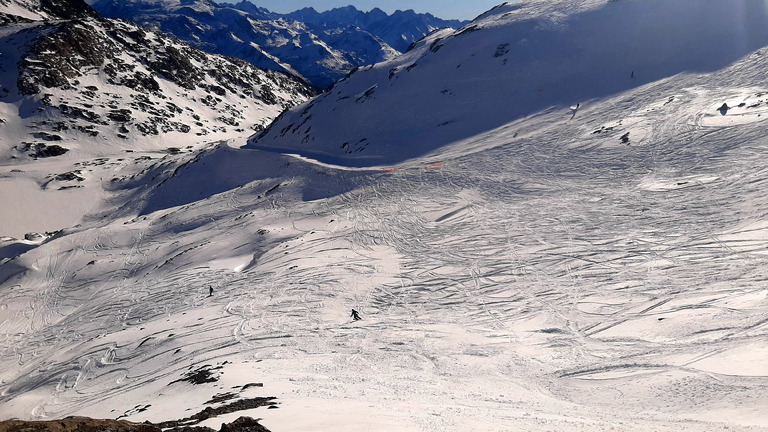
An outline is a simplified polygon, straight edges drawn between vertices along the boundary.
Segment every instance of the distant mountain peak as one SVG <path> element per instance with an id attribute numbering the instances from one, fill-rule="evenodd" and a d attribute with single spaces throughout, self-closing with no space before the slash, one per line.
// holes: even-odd
<path id="1" fill-rule="evenodd" d="M 410 44 L 420 39 L 435 29 L 447 27 L 458 28 L 469 22 L 458 20 L 444 20 L 427 13 L 417 13 L 412 9 L 396 11 L 390 15 L 377 7 L 368 12 L 363 12 L 352 6 L 347 6 L 329 10 L 324 12 L 318 12 L 313 9 L 310 13 L 306 8 L 295 12 L 283 15 L 288 18 L 303 22 L 312 27 L 325 29 L 345 25 L 353 25 L 375 35 L 400 52 L 405 52 Z"/>
<path id="2" fill-rule="evenodd" d="M 447 27 L 458 27 L 464 23 L 457 21 L 444 21 L 427 14 L 417 14 L 413 12 L 388 15 L 378 7 L 364 13 L 352 5 L 319 12 L 310 6 L 288 14 L 277 14 L 256 6 L 245 0 L 235 4 L 218 4 L 209 0 L 138 0 L 132 3 L 121 0 L 98 0 L 93 7 L 105 16 L 136 21 L 143 25 L 170 33 L 200 49 L 243 59 L 258 67 L 283 71 L 306 80 L 318 88 L 326 88 L 343 77 L 353 68 L 385 61 L 405 51 L 410 43 L 422 38 L 436 28 Z"/>

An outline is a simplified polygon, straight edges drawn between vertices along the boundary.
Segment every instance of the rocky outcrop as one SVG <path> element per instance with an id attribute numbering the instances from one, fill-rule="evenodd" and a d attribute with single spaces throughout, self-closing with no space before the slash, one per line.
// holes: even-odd
<path id="1" fill-rule="evenodd" d="M 88 18 L 94 18 L 98 17 L 98 13 L 94 10 L 83 0 L 39 0 L 40 6 L 40 10 L 46 13 L 50 18 L 63 19 Z"/>
<path id="2" fill-rule="evenodd" d="M 151 424 L 138 424 L 125 421 L 111 420 L 98 420 L 82 417 L 70 417 L 65 419 L 49 421 L 16 421 L 16 420 L 0 422 L 0 432 L 161 432 L 160 428 Z"/>
<path id="3" fill-rule="evenodd" d="M 69 417 L 61 420 L 41 421 L 22 421 L 14 420 L 0 422 L 0 432 L 159 432 L 163 431 L 160 426 L 148 422 L 142 423 L 136 423 L 120 420 L 100 420 L 83 417 Z M 222 423 L 219 432 L 269 432 L 269 430 L 260 424 L 257 420 L 250 417 L 241 417 L 230 423 Z M 202 427 L 187 426 L 168 429 L 172 431 L 205 432 L 214 432 L 212 428 Z"/>

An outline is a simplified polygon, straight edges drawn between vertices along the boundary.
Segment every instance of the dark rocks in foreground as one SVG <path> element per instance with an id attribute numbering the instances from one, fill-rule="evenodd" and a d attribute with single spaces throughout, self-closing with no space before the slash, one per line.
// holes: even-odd
<path id="1" fill-rule="evenodd" d="M 41 421 L 22 421 L 16 420 L 0 421 L 0 432 L 164 432 L 216 432 L 213 428 L 196 426 L 202 421 L 222 415 L 261 407 L 278 408 L 274 397 L 257 397 L 248 399 L 243 399 L 215 408 L 209 406 L 198 413 L 184 419 L 168 421 L 155 424 L 149 422 L 139 423 L 134 423 L 122 420 L 100 420 L 83 417 L 69 417 L 61 420 Z M 230 423 L 222 423 L 219 432 L 270 432 L 255 419 L 245 416 L 242 416 Z"/>
<path id="2" fill-rule="evenodd" d="M 0 432 L 162 432 L 161 427 L 150 423 L 133 423 L 121 420 L 99 420 L 82 417 L 69 417 L 61 420 L 41 421 L 26 421 L 12 420 L 0 422 Z M 243 416 L 232 422 L 227 424 L 222 423 L 220 432 L 270 432 L 255 419 Z M 181 430 L 193 432 L 212 432 L 212 428 L 187 426 L 176 430 Z"/>
<path id="3" fill-rule="evenodd" d="M 161 432 L 160 428 L 151 424 L 138 424 L 125 421 L 111 420 L 98 420 L 82 417 L 71 417 L 60 420 L 44 421 L 21 421 L 13 420 L 0 422 L 0 432 Z"/>

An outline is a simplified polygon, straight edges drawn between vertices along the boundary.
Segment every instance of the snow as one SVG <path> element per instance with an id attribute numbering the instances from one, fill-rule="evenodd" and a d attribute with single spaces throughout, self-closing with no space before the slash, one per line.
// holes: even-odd
<path id="1" fill-rule="evenodd" d="M 21 188 L 34 197 L 82 193 L 83 203 L 95 200 L 77 223 L 39 243 L 3 240 L 0 250 L 0 418 L 56 418 L 74 414 L 158 422 L 199 413 L 214 395 L 232 391 L 240 397 L 276 397 L 277 409 L 260 408 L 206 420 L 211 428 L 244 414 L 259 417 L 269 430 L 324 431 L 343 429 L 425 431 L 483 430 L 654 431 L 759 430 L 767 429 L 768 293 L 765 284 L 768 232 L 765 122 L 755 114 L 767 60 L 762 48 L 711 71 L 674 73 L 582 99 L 576 112 L 554 98 L 502 121 L 494 99 L 476 115 L 458 102 L 424 112 L 420 101 L 403 102 L 402 91 L 457 77 L 470 88 L 477 71 L 436 75 L 418 70 L 442 70 L 420 59 L 403 89 L 386 84 L 392 64 L 359 71 L 332 91 L 285 116 L 273 128 L 274 135 L 308 108 L 313 117 L 298 130 L 326 128 L 330 142 L 295 146 L 290 133 L 260 150 L 240 148 L 246 139 L 194 144 L 193 151 L 167 155 L 149 146 L 130 153 L 84 141 L 76 155 L 18 164 L 7 158 L 0 169 L 0 192 Z M 454 137 L 428 128 L 422 131 L 377 101 L 398 99 L 424 120 L 450 115 L 473 130 Z M 107 163 L 89 165 L 83 188 L 69 190 L 35 189 L 34 178 L 73 170 L 74 163 L 92 161 L 98 151 Z M 402 139 L 365 160 L 335 150 L 350 137 L 375 139 L 383 135 Z M 506 5 L 484 16 L 500 29 L 466 33 L 496 50 L 508 13 L 534 13 L 522 6 Z M 379 83 L 369 100 L 376 122 L 349 123 L 342 95 L 360 96 Z M 3 205 L 0 226 L 40 232 L 56 217 L 48 214 L 12 218 Z M 177 381 L 205 364 L 217 367 L 218 381 L 198 385 Z M 42 201 L 57 209 L 61 202 L 39 197 L 33 204 L 19 200 L 19 211 L 39 211 Z M 429 141 L 415 152 L 408 148 L 411 133 Z M 452 84 L 451 91 L 471 103 L 470 90 Z M 417 50 L 398 60 L 405 66 L 425 52 Z M 558 24 L 568 27 L 570 12 L 563 8 Z M 361 322 L 348 318 L 352 307 L 361 312 Z M 723 116 L 717 109 L 725 102 L 735 107 Z M 484 114 L 493 120 L 472 126 Z M 448 43 L 435 54 L 450 54 Z"/>
<path id="2" fill-rule="evenodd" d="M 721 352 L 713 353 L 700 360 L 695 361 L 689 364 L 700 370 L 712 372 L 727 375 L 735 375 L 763 377 L 768 375 L 768 365 L 765 361 L 768 356 L 768 347 L 762 344 L 753 344 Z"/>
<path id="3" fill-rule="evenodd" d="M 26 233 L 37 232 L 54 231 L 76 225 L 84 214 L 88 213 L 105 195 L 96 184 L 86 189 L 71 189 L 62 191 L 41 189 L 36 179 L 13 173 L 8 177 L 0 178 L 0 202 L 4 202 L 3 221 L 3 234 L 17 238 L 23 238 Z"/>
<path id="4" fill-rule="evenodd" d="M 727 98 L 721 103 L 707 107 L 708 109 L 699 113 L 695 118 L 695 123 L 701 126 L 709 127 L 728 126 L 747 124 L 756 122 L 760 122 L 768 119 L 768 93 L 763 93 L 758 90 L 751 92 L 746 89 L 747 93 Z M 720 109 L 724 104 L 728 105 L 729 109 Z"/>
<path id="5" fill-rule="evenodd" d="M 79 224 L 83 216 L 94 210 L 101 201 L 110 196 L 104 190 L 120 170 L 132 165 L 146 167 L 146 159 L 156 159 L 167 155 L 167 147 L 177 147 L 186 151 L 203 148 L 208 143 L 224 138 L 243 140 L 252 132 L 251 125 L 265 125 L 281 112 L 283 105 L 269 105 L 257 99 L 250 100 L 250 93 L 265 90 L 242 88 L 242 96 L 228 91 L 214 108 L 194 102 L 211 96 L 200 88 L 190 91 L 162 78 L 157 78 L 163 96 L 148 95 L 153 108 L 151 113 L 131 105 L 137 96 L 148 97 L 135 89 L 111 83 L 103 68 L 84 71 L 75 89 L 44 88 L 52 106 L 63 103 L 91 111 L 104 120 L 111 109 L 132 106 L 130 132 L 118 133 L 116 123 L 106 127 L 85 123 L 99 133 L 95 138 L 71 128 L 64 131 L 49 130 L 50 124 L 58 120 L 72 124 L 77 122 L 49 110 L 42 110 L 38 97 L 22 97 L 16 91 L 17 69 L 11 68 L 0 69 L 4 90 L 0 95 L 0 198 L 3 204 L 1 235 L 22 238 L 29 232 L 52 232 Z M 39 31 L 40 23 L 3 26 L 0 52 L 5 65 L 19 63 L 27 46 Z M 169 116 L 191 126 L 190 133 L 173 132 L 155 136 L 144 136 L 132 127 L 136 122 L 151 121 L 172 103 L 178 109 Z M 21 150 L 25 143 L 37 142 L 41 131 L 61 139 L 46 145 L 60 145 L 70 150 L 58 160 L 33 160 Z M 289 101 L 296 97 L 278 88 L 273 78 L 260 73 L 258 82 L 273 91 L 278 102 Z M 243 127 L 232 127 L 221 120 L 223 114 L 242 117 Z M 57 175 L 78 171 L 80 178 L 76 181 L 55 180 Z M 129 65 L 137 62 L 129 53 L 124 52 L 116 58 Z M 148 76 L 152 72 L 139 62 L 136 69 Z M 97 32 L 106 33 L 99 23 L 89 22 Z M 134 28 L 123 22 L 119 28 L 129 31 Z M 208 85 L 220 84 L 207 77 Z M 99 89 L 92 92 L 85 92 L 86 87 Z M 50 122 L 48 127 L 39 125 L 43 122 Z"/>
<path id="6" fill-rule="evenodd" d="M 44 20 L 42 19 L 48 18 L 46 14 L 29 7 L 34 5 L 34 3 L 28 4 L 15 0 L 11 0 L 0 3 L 0 13 L 16 16 L 35 21 Z"/>
<path id="7" fill-rule="evenodd" d="M 424 155 L 451 142 L 459 142 L 553 107 L 568 107 L 581 102 L 583 110 L 590 98 L 607 97 L 681 74 L 717 71 L 768 44 L 765 3 L 727 0 L 701 8 L 696 2 L 683 0 L 672 2 L 619 1 L 615 2 L 526 2 L 502 5 L 459 30 L 444 30 L 431 34 L 405 55 L 360 71 L 339 82 L 320 99 L 294 109 L 273 126 L 269 132 L 251 140 L 251 148 L 268 148 L 314 155 L 317 159 L 361 166 L 399 163 L 406 159 Z M 754 121 L 759 111 L 739 121 Z M 635 134 L 648 133 L 642 123 Z M 340 122 L 346 126 L 341 132 L 334 126 Z M 750 86 L 761 79 L 756 75 Z"/>

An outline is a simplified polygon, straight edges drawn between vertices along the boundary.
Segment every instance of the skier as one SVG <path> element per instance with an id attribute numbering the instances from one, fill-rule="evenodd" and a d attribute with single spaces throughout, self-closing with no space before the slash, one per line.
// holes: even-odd
<path id="1" fill-rule="evenodd" d="M 571 106 L 570 108 L 572 112 L 572 116 L 571 118 L 572 120 L 575 116 L 580 106 L 580 103 L 578 103 L 574 106 Z"/>
<path id="2" fill-rule="evenodd" d="M 351 317 L 356 321 L 359 320 L 361 320 L 361 318 L 359 315 L 358 311 L 357 311 L 354 309 L 352 309 Z"/>
<path id="3" fill-rule="evenodd" d="M 213 296 L 213 291 L 214 291 L 212 286 L 209 286 L 209 297 Z"/>

